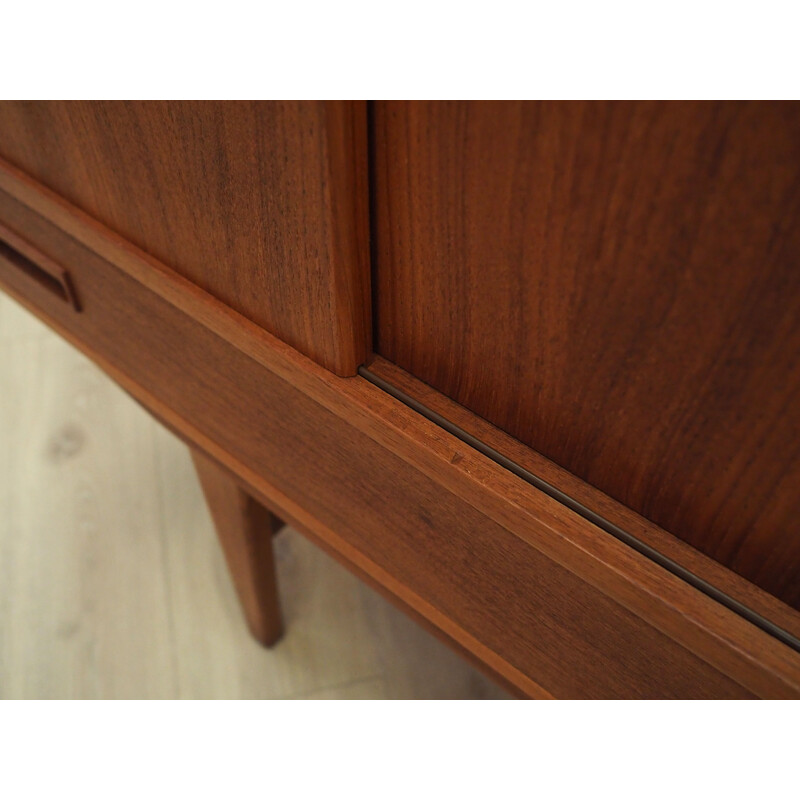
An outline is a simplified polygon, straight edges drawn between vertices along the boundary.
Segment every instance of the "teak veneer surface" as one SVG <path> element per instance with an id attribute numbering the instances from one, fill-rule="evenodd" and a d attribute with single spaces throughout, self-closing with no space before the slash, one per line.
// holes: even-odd
<path id="1" fill-rule="evenodd" d="M 469 448 L 361 378 L 337 378 L 9 168 L 0 168 L 0 221 L 70 271 L 81 303 L 81 314 L 18 271 L 3 271 L 1 284 L 92 357 L 139 400 L 232 473 L 271 510 L 314 539 L 520 693 L 533 696 L 592 697 L 794 697 L 800 695 L 800 656 Z"/>
<path id="2" fill-rule="evenodd" d="M 374 271 L 377 352 L 592 485 L 793 606 L 800 606 L 800 103 L 507 102 L 377 102 L 373 107 Z"/>
<path id="3" fill-rule="evenodd" d="M 92 102 L 0 102 L 0 155 L 101 222 L 272 333 L 335 372 L 351 376 L 367 354 L 370 337 L 370 304 L 367 215 L 366 103 L 345 102 Z"/>

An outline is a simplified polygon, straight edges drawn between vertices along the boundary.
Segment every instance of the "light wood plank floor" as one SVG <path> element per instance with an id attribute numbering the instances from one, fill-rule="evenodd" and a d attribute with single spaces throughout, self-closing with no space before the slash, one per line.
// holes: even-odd
<path id="1" fill-rule="evenodd" d="M 0 293 L 0 698 L 505 698 L 506 694 L 293 530 L 284 530 L 276 539 L 278 569 L 287 633 L 276 649 L 264 651 L 247 634 L 186 447 L 156 423 L 92 363 Z"/>

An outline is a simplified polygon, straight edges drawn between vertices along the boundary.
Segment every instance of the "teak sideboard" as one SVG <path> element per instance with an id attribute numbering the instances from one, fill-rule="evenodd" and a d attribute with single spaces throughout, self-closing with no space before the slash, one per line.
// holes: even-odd
<path id="1" fill-rule="evenodd" d="M 286 520 L 519 696 L 548 698 L 797 698 L 800 688 L 800 104 L 762 102 L 6 102 L 0 103 L 0 286 L 89 356 L 156 417 L 189 444 L 251 631 L 267 646 L 282 634 L 270 535 Z"/>

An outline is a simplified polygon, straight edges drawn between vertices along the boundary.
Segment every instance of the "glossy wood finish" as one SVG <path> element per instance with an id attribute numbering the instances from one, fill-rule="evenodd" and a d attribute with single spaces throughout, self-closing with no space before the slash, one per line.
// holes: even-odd
<path id="1" fill-rule="evenodd" d="M 337 378 L 170 271 L 118 239 L 10 169 L 0 170 L 0 220 L 50 254 L 57 252 L 74 275 L 85 311 L 76 316 L 50 295 L 0 275 L 3 286 L 91 356 L 124 387 L 189 440 L 232 472 L 260 502 L 317 542 L 516 691 L 531 696 L 596 697 L 701 697 L 800 696 L 800 656 L 497 466 L 360 378 Z"/>
<path id="2" fill-rule="evenodd" d="M 239 485 L 228 473 L 198 450 L 192 450 L 192 458 L 249 628 L 255 639 L 267 647 L 277 643 L 283 631 L 273 549 L 272 537 L 283 525 L 282 521 L 246 492 Z"/>
<path id="3" fill-rule="evenodd" d="M 374 210 L 377 349 L 383 356 L 509 433 L 564 468 L 795 607 L 800 608 L 800 118 L 800 103 L 382 103 L 374 105 Z"/>
<path id="4" fill-rule="evenodd" d="M 370 347 L 370 300 L 367 233 L 366 122 L 365 104 L 352 102 L 0 102 L 0 155 L 233 308 L 337 374 L 352 375 Z"/>

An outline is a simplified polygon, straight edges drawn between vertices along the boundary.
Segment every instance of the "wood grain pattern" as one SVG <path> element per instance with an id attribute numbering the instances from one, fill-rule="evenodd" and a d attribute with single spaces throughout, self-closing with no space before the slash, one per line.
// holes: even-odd
<path id="1" fill-rule="evenodd" d="M 0 155 L 272 333 L 335 372 L 349 376 L 364 359 L 370 340 L 370 297 L 367 243 L 366 118 L 363 102 L 0 102 Z"/>
<path id="2" fill-rule="evenodd" d="M 71 316 L 48 294 L 18 287 L 11 276 L 1 276 L 3 285 L 93 358 L 127 390 L 239 478 L 258 499 L 518 691 L 530 696 L 784 697 L 800 695 L 800 656 L 617 542 L 359 378 L 337 378 L 181 278 L 129 246 L 10 169 L 0 169 L 0 219 L 44 251 L 59 253 L 85 299 L 84 314 Z"/>
<path id="3" fill-rule="evenodd" d="M 273 550 L 272 536 L 283 526 L 283 522 L 242 489 L 234 479 L 200 451 L 192 450 L 192 457 L 240 602 L 250 630 L 256 640 L 269 647 L 275 644 L 283 634 L 283 628 Z"/>
<path id="4" fill-rule="evenodd" d="M 464 103 L 376 103 L 374 109 L 376 338 L 380 354 L 633 510 L 797 608 L 800 599 L 800 103 Z"/>

